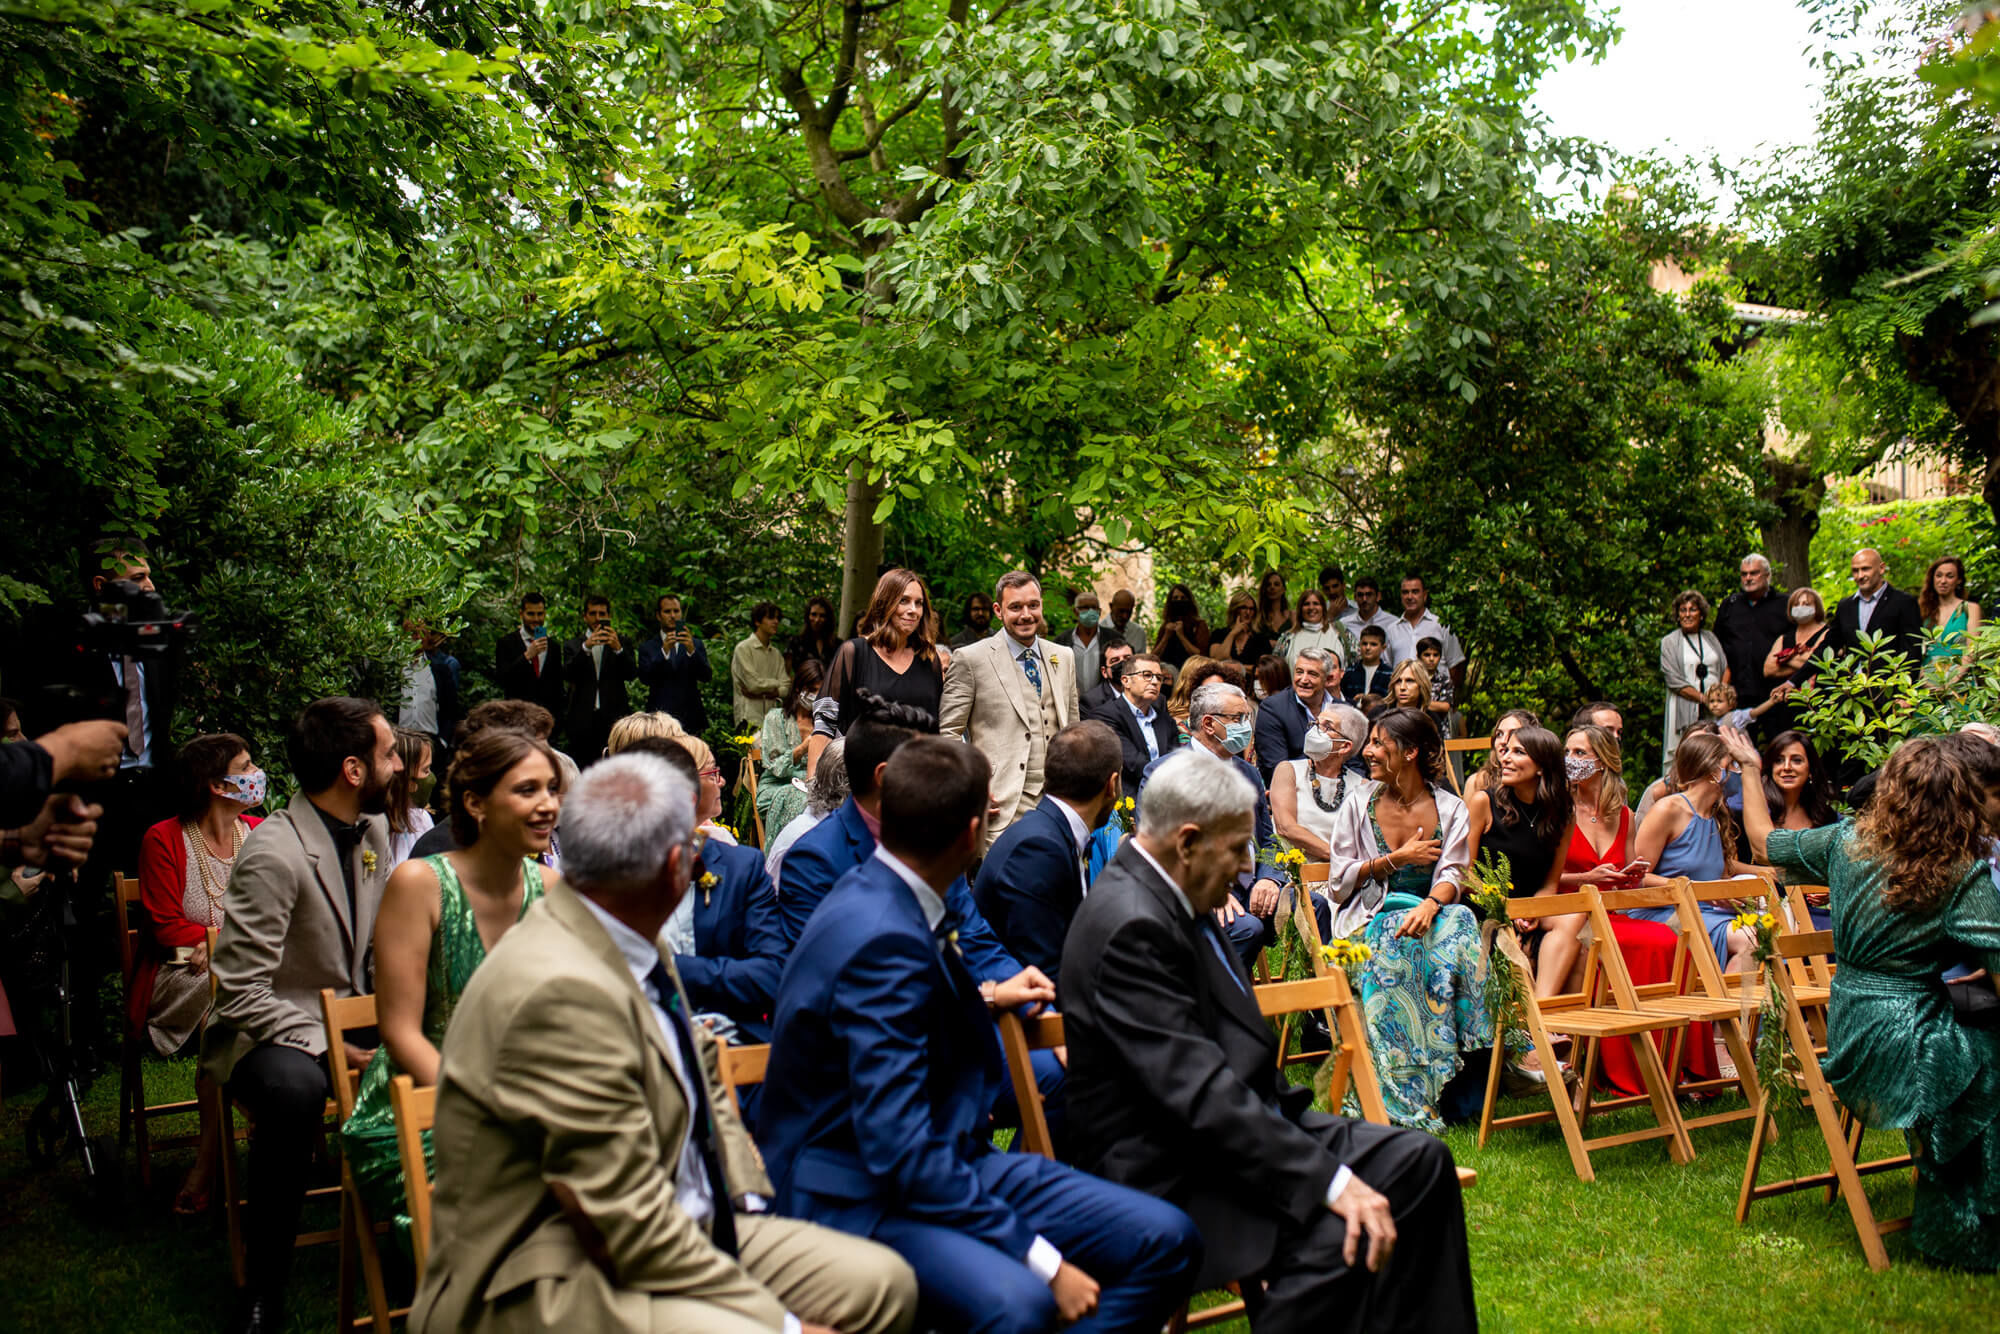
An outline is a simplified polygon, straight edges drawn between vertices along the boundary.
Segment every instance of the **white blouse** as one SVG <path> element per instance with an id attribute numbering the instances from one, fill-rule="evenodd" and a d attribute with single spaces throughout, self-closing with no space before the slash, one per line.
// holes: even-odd
<path id="1" fill-rule="evenodd" d="M 1363 865 L 1383 855 L 1377 845 L 1370 821 L 1370 804 L 1381 784 L 1373 780 L 1350 781 L 1345 799 L 1331 818 L 1329 878 L 1324 890 L 1335 906 L 1333 936 L 1348 937 L 1365 925 L 1380 908 L 1388 891 L 1387 879 L 1360 880 Z M 1432 868 L 1432 885 L 1448 883 L 1462 888 L 1464 872 L 1469 862 L 1469 816 L 1463 800 L 1442 786 L 1430 788 L 1438 812 L 1441 855 Z"/>

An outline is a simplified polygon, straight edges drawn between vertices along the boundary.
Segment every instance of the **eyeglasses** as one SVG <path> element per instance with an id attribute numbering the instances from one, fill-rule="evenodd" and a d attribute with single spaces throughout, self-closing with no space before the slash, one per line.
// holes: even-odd
<path id="1" fill-rule="evenodd" d="M 698 771 L 701 779 L 719 781 L 723 778 L 719 767 L 712 767 Z"/>
<path id="2" fill-rule="evenodd" d="M 1128 671 L 1124 674 L 1127 678 L 1141 680 L 1164 681 L 1165 677 L 1163 673 L 1147 671 Z"/>

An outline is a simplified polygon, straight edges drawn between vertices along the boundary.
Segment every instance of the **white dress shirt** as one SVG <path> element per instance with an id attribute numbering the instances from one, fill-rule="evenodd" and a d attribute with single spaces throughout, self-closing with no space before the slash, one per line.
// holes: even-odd
<path id="1" fill-rule="evenodd" d="M 1086 857 L 1092 831 L 1075 808 L 1062 798 L 1051 796 L 1050 800 L 1057 805 L 1064 815 L 1077 850 L 1077 861 L 1080 885 L 1084 886 L 1087 894 L 1087 866 Z"/>
<path id="2" fill-rule="evenodd" d="M 1886 580 L 1871 595 L 1860 592 L 1858 588 L 1856 594 L 1857 602 L 1856 606 L 1858 631 L 1864 632 L 1868 630 L 1872 619 L 1872 615 L 1888 586 Z"/>
<path id="3" fill-rule="evenodd" d="M 1153 729 L 1158 707 L 1156 702 L 1153 707 L 1142 713 L 1127 695 L 1121 697 L 1140 725 L 1140 731 L 1150 759 L 1157 760 L 1160 755 L 1157 737 Z"/>
<path id="4" fill-rule="evenodd" d="M 1427 607 L 1414 626 L 1404 617 L 1394 618 L 1387 630 L 1388 659 L 1394 664 L 1417 657 L 1416 644 L 1423 638 L 1437 638 L 1442 646 L 1442 664 L 1447 670 L 1465 663 L 1466 657 L 1457 638 Z"/>
<path id="5" fill-rule="evenodd" d="M 406 667 L 404 693 L 398 712 L 398 726 L 432 736 L 438 735 L 438 701 L 435 678 L 428 656 L 420 652 L 412 663 Z"/>

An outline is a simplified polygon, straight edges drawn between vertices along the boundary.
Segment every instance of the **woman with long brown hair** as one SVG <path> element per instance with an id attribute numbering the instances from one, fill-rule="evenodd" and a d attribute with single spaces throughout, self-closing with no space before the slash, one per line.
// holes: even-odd
<path id="1" fill-rule="evenodd" d="M 1933 560 L 1927 569 L 1918 601 L 1925 626 L 1940 632 L 1925 648 L 1925 667 L 1938 660 L 1956 665 L 1982 624 L 1982 607 L 1966 597 L 1966 580 L 1963 562 L 1956 556 L 1946 555 Z"/>
<path id="2" fill-rule="evenodd" d="M 926 633 L 931 607 L 927 586 L 919 574 L 896 567 L 882 574 L 853 637 L 842 644 L 828 664 L 814 711 L 814 732 L 808 748 L 808 771 L 828 742 L 844 733 L 861 712 L 857 691 L 868 690 L 884 700 L 916 708 L 933 720 L 928 730 L 935 731 L 943 684 L 943 661 Z"/>
<path id="3" fill-rule="evenodd" d="M 1224 664 L 1212 657 L 1197 655 L 1189 658 L 1178 671 L 1173 688 L 1165 706 L 1169 714 L 1181 728 L 1183 743 L 1188 739 L 1188 720 L 1193 692 L 1206 682 L 1225 678 Z"/>
<path id="4" fill-rule="evenodd" d="M 1258 609 L 1256 597 L 1247 590 L 1240 590 L 1229 598 L 1226 608 L 1224 635 L 1213 644 L 1212 655 L 1218 659 L 1238 662 L 1252 668 L 1260 658 L 1273 651 L 1278 637 L 1263 630 L 1256 623 Z"/>
<path id="5" fill-rule="evenodd" d="M 1869 1128 L 1905 1130 L 1917 1167 L 1911 1241 L 1936 1264 L 1990 1272 L 2000 1263 L 2000 1030 L 1959 1023 L 1943 972 L 1966 963 L 1984 970 L 1956 986 L 1993 988 L 2000 973 L 2000 897 L 1985 857 L 2000 826 L 2000 748 L 1975 735 L 1917 737 L 1899 747 L 1884 765 L 1867 809 L 1853 822 L 1804 831 L 1775 828 L 1757 772 L 1762 758 L 1742 732 L 1723 734 L 1744 772 L 1744 819 L 1750 845 L 1774 865 L 1829 888 L 1837 968 L 1832 985 L 1823 1068 L 1843 1103 Z"/>
<path id="6" fill-rule="evenodd" d="M 1646 815 L 1635 841 L 1634 856 L 1652 866 L 1643 883 L 1663 886 L 1678 876 L 1701 882 L 1713 882 L 1741 875 L 1759 875 L 1759 869 L 1739 859 L 1734 820 L 1725 805 L 1723 791 L 1731 756 L 1727 746 L 1716 732 L 1694 732 L 1683 736 L 1675 753 L 1667 793 Z M 1747 968 L 1755 937 L 1731 926 L 1737 909 L 1721 901 L 1702 904 L 1702 913 L 1714 951 L 1727 972 Z M 1679 917 L 1672 907 L 1632 909 L 1630 917 L 1674 923 Z"/>

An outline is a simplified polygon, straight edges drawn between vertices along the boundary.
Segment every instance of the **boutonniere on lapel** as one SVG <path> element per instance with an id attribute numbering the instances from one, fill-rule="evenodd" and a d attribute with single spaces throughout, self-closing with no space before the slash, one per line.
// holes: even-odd
<path id="1" fill-rule="evenodd" d="M 1059 655 L 1052 651 L 1048 655 L 1048 660 L 1052 669 L 1059 664 Z"/>
<path id="2" fill-rule="evenodd" d="M 703 905 L 707 906 L 713 889 L 718 882 L 717 876 L 713 872 L 703 871 L 698 880 L 698 884 L 703 892 Z"/>
<path id="3" fill-rule="evenodd" d="M 364 872 L 371 875 L 375 872 L 379 860 L 376 853 L 371 849 L 363 849 L 361 853 L 361 859 Z"/>

